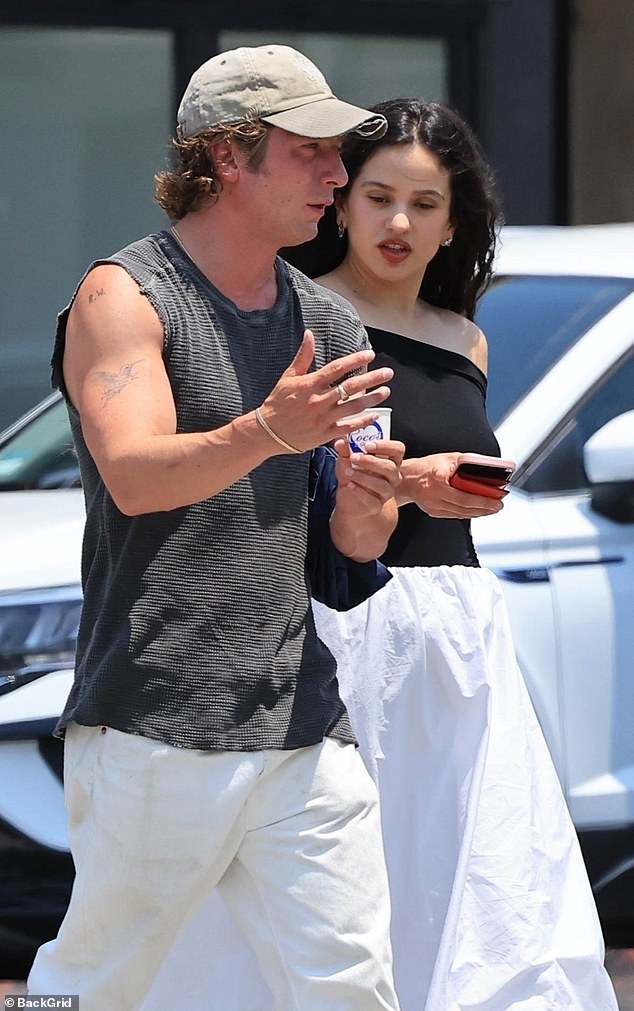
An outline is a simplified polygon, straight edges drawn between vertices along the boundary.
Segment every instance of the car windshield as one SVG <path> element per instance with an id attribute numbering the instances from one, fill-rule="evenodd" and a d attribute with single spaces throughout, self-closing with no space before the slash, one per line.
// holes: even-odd
<path id="1" fill-rule="evenodd" d="M 59 399 L 45 402 L 8 431 L 0 446 L 0 490 L 44 489 L 78 487 L 80 483 L 78 465 L 73 446 L 68 417 L 64 401 Z"/>
<path id="2" fill-rule="evenodd" d="M 499 425 L 519 398 L 532 388 L 579 337 L 634 289 L 634 281 L 630 279 L 590 277 L 499 275 L 479 302 L 476 321 L 486 335 L 489 347 L 487 412 L 494 429 Z"/>

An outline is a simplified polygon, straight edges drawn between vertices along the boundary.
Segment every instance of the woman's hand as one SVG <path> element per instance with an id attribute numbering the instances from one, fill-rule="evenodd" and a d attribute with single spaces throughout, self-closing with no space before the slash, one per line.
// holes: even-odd
<path id="1" fill-rule="evenodd" d="M 468 519 L 493 514 L 503 508 L 502 500 L 465 492 L 452 487 L 449 483 L 449 479 L 456 471 L 459 452 L 448 452 L 404 460 L 400 468 L 401 482 L 396 496 L 399 506 L 413 501 L 423 511 L 430 516 L 438 518 Z"/>

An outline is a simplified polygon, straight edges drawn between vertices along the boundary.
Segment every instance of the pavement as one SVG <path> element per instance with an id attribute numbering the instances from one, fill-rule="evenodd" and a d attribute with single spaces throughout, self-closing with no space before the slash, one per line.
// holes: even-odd
<path id="1" fill-rule="evenodd" d="M 634 949 L 609 949 L 606 955 L 606 967 L 612 980 L 616 993 L 620 1011 L 634 1011 Z"/>
<path id="2" fill-rule="evenodd" d="M 606 967 L 611 977 L 617 996 L 620 1011 L 634 1011 L 634 949 L 610 949 L 606 956 Z M 0 1011 L 5 1011 L 3 999 L 6 994 L 23 994 L 27 991 L 23 982 L 9 981 L 0 981 Z"/>

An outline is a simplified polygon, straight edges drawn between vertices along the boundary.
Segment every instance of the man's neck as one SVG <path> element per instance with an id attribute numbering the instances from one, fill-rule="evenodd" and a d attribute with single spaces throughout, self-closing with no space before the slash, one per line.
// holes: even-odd
<path id="1" fill-rule="evenodd" d="M 218 206 L 207 210 L 186 215 L 172 230 L 175 239 L 209 281 L 241 310 L 248 311 L 271 308 L 275 303 L 278 291 L 275 264 L 275 250 L 257 245 L 240 221 L 226 222 Z"/>

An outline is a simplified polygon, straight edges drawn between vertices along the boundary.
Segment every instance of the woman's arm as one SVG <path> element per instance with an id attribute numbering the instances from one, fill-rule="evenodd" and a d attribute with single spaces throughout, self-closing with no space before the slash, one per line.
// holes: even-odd
<path id="1" fill-rule="evenodd" d="M 400 470 L 400 483 L 396 493 L 396 499 L 399 506 L 412 502 L 431 517 L 464 519 L 496 513 L 504 506 L 500 500 L 460 491 L 449 484 L 449 480 L 456 470 L 459 452 L 450 452 L 403 460 Z"/>

